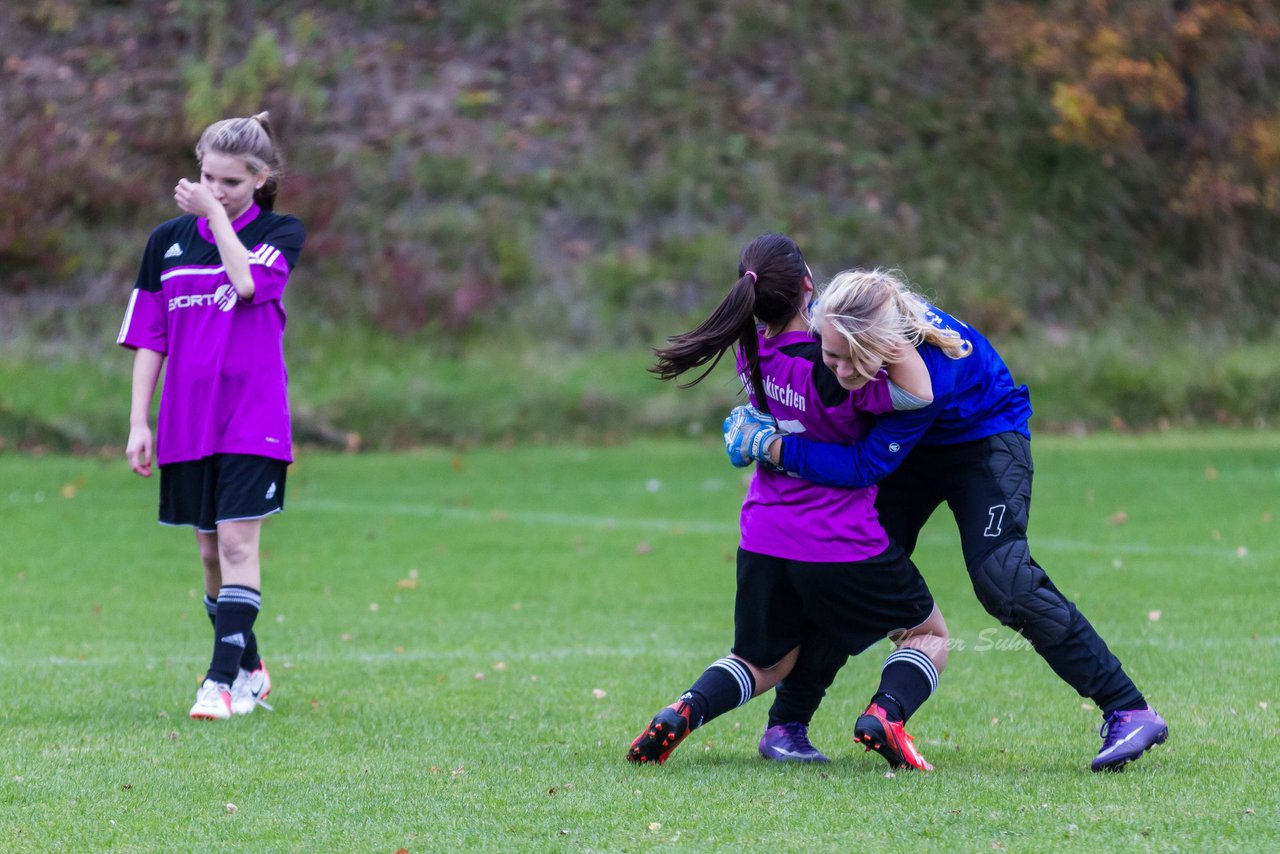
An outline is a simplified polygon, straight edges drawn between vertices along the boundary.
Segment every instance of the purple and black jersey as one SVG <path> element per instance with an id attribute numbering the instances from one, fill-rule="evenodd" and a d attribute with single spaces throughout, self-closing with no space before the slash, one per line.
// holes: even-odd
<path id="1" fill-rule="evenodd" d="M 889 543 L 874 506 L 876 487 L 855 490 L 835 489 L 757 466 L 741 512 L 741 547 L 748 551 L 779 558 L 813 562 L 849 562 L 863 560 L 882 553 Z M 822 362 L 820 345 L 807 331 L 795 331 L 768 338 L 759 333 L 759 361 L 768 408 L 783 432 L 821 442 L 850 444 L 863 436 L 871 424 L 868 416 L 893 411 L 888 381 L 884 376 L 854 392 L 842 388 Z M 753 403 L 759 407 L 749 383 L 745 383 Z M 743 372 L 745 364 L 739 352 L 738 367 Z"/>
<path id="2" fill-rule="evenodd" d="M 285 287 L 305 241 L 304 227 L 295 217 L 266 212 L 254 203 L 232 225 L 248 251 L 255 292 L 252 300 L 240 300 L 223 265 L 207 220 L 188 214 L 159 225 L 150 236 L 117 341 L 127 348 L 152 350 L 167 356 L 156 441 L 157 464 L 198 460 L 216 453 L 247 454 L 292 461 L 291 429 L 283 345 L 286 316 L 282 302 Z"/>

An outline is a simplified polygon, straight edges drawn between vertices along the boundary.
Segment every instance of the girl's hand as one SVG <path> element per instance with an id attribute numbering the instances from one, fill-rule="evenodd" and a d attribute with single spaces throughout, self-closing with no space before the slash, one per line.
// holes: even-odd
<path id="1" fill-rule="evenodd" d="M 207 187 L 199 183 L 194 183 L 184 178 L 179 180 L 174 191 L 174 198 L 177 205 L 183 212 L 209 218 L 219 211 L 223 210 L 222 206 Z"/>
<path id="2" fill-rule="evenodd" d="M 126 456 L 133 471 L 142 477 L 150 477 L 153 446 L 153 435 L 148 425 L 131 427 L 126 448 Z"/>

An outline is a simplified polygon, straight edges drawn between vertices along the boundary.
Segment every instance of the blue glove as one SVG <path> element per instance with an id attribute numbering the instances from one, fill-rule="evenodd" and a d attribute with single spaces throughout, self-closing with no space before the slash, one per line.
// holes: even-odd
<path id="1" fill-rule="evenodd" d="M 772 466 L 767 450 L 772 438 L 781 435 L 773 418 L 750 405 L 741 405 L 733 409 L 723 424 L 726 451 L 734 467 L 747 467 L 753 462 L 760 462 Z"/>

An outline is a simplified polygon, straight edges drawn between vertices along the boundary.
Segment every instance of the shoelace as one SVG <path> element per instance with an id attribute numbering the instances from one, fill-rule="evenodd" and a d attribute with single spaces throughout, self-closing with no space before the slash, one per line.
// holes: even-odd
<path id="1" fill-rule="evenodd" d="M 1099 730 L 1099 734 L 1103 739 L 1103 744 L 1102 749 L 1104 750 L 1112 746 L 1120 738 L 1120 733 L 1117 726 L 1113 728 L 1113 724 L 1121 724 L 1129 717 L 1123 712 L 1118 711 L 1112 713 L 1106 717 Z"/>
<path id="2" fill-rule="evenodd" d="M 817 750 L 812 744 L 807 736 L 807 727 L 801 723 L 792 723 L 787 725 L 786 728 L 796 747 L 803 751 L 817 752 Z"/>
<path id="3" fill-rule="evenodd" d="M 223 691 L 229 692 L 230 688 L 219 683 L 206 681 L 201 687 L 198 693 L 198 700 L 201 702 L 215 702 L 220 701 L 220 696 Z"/>

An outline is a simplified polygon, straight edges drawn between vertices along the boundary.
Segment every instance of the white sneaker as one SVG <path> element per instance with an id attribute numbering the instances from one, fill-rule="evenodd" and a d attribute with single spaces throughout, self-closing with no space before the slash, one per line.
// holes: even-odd
<path id="1" fill-rule="evenodd" d="M 243 715 L 252 713 L 257 705 L 261 705 L 268 710 L 272 710 L 271 706 L 264 701 L 271 690 L 271 679 L 264 661 L 253 671 L 240 669 L 236 679 L 230 689 L 231 697 L 231 709 L 234 714 Z"/>
<path id="2" fill-rule="evenodd" d="M 230 688 L 226 684 L 217 682 L 206 678 L 197 693 L 196 700 L 189 713 L 192 719 L 224 720 L 231 718 L 232 713 Z"/>

